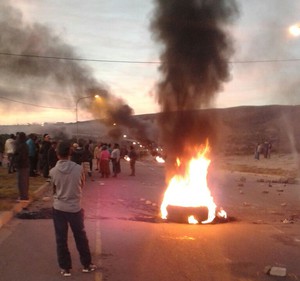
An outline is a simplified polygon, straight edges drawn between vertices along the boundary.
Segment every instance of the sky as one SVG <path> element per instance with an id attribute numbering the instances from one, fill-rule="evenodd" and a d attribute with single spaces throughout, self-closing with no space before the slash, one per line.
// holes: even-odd
<path id="1" fill-rule="evenodd" d="M 162 46 L 155 38 L 149 27 L 154 14 L 155 1 L 147 0 L 84 0 L 0 0 L 0 61 L 0 125 L 52 122 L 76 122 L 76 102 L 78 111 L 77 117 L 79 121 L 92 119 L 93 115 L 85 108 L 89 98 L 78 100 L 86 95 L 80 86 L 89 82 L 99 87 L 131 107 L 134 114 L 144 114 L 160 112 L 155 93 L 157 84 L 161 78 L 161 74 L 158 70 Z M 210 107 L 222 108 L 246 105 L 290 104 L 299 104 L 300 100 L 298 71 L 300 64 L 300 37 L 292 36 L 288 31 L 289 26 L 300 22 L 299 12 L 300 4 L 299 0 L 237 0 L 240 16 L 227 28 L 234 41 L 235 52 L 230 61 L 231 79 L 223 85 L 223 89 L 216 96 Z M 18 57 L 17 54 L 28 55 L 38 55 L 44 58 Z M 66 61 L 52 57 L 76 58 L 80 60 Z M 70 68 L 69 64 L 75 65 L 74 75 L 69 76 Z M 12 35 L 15 30 L 16 38 Z"/>

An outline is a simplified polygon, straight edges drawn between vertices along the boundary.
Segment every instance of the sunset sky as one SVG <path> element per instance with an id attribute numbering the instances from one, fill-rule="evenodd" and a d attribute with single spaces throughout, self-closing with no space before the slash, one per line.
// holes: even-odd
<path id="1" fill-rule="evenodd" d="M 75 114 L 76 100 L 84 95 L 79 91 L 81 78 L 85 81 L 95 81 L 115 97 L 120 98 L 134 110 L 134 114 L 156 113 L 160 110 L 155 98 L 155 85 L 160 81 L 159 65 L 161 45 L 155 40 L 149 27 L 153 13 L 155 2 L 148 0 L 91 0 L 87 1 L 75 0 L 1 0 L 0 7 L 0 61 L 1 65 L 0 86 L 0 125 L 51 122 L 75 122 Z M 230 63 L 232 79 L 224 87 L 224 91 L 218 94 L 212 106 L 220 108 L 247 105 L 285 104 L 300 104 L 299 86 L 300 48 L 300 37 L 289 34 L 289 27 L 300 22 L 300 2 L 296 0 L 238 0 L 239 16 L 229 28 L 234 40 L 235 53 Z M 78 120 L 92 119 L 92 115 L 81 106 L 87 101 L 81 100 L 78 104 Z M 68 63 L 77 64 L 76 73 L 77 80 L 72 83 L 65 72 Z M 79 60 L 63 62 L 63 67 L 56 65 L 63 58 L 75 58 Z M 15 67 L 13 61 L 19 59 L 22 63 L 20 67 Z M 58 78 L 58 74 L 52 75 L 57 71 L 64 78 Z M 41 57 L 26 57 L 26 55 L 37 55 Z M 13 31 L 18 31 L 15 41 Z M 47 46 L 47 50 L 42 50 L 43 46 Z M 39 66 L 35 68 L 37 59 Z M 62 80 L 59 86 L 58 79 Z"/>

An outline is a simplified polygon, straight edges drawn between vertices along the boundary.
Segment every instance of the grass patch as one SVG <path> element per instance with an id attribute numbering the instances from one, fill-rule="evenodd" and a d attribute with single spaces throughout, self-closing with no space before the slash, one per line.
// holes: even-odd
<path id="1" fill-rule="evenodd" d="M 17 198 L 19 197 L 19 194 L 17 186 L 16 173 L 10 174 L 8 174 L 7 169 L 6 167 L 0 166 L 0 211 L 6 211 L 11 209 L 15 203 Z M 35 199 L 33 193 L 38 189 L 44 184 L 45 184 L 45 178 L 44 178 L 40 176 L 38 177 L 30 177 L 29 190 L 29 194 L 30 198 Z"/>

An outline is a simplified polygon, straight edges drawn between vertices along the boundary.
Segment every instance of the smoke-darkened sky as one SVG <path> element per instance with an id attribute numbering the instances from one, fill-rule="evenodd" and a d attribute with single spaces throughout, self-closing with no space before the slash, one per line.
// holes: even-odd
<path id="1" fill-rule="evenodd" d="M 90 0 L 88 5 L 80 0 L 73 0 L 71 6 L 69 1 L 59 0 L 2 0 L 0 6 L 0 54 L 1 73 L 0 78 L 0 104 L 1 124 L 36 122 L 74 121 L 75 117 L 74 111 L 76 99 L 86 94 L 87 88 L 100 88 L 114 97 L 122 100 L 121 104 L 128 105 L 135 114 L 158 112 L 159 108 L 155 96 L 155 87 L 162 77 L 158 70 L 160 57 L 164 46 L 153 34 L 149 26 L 155 10 L 155 1 L 143 0 L 118 0 L 104 1 Z M 229 79 L 211 102 L 211 106 L 220 107 L 227 107 L 243 105 L 294 104 L 300 101 L 298 73 L 299 65 L 300 37 L 292 37 L 288 32 L 288 27 L 300 21 L 299 13 L 300 3 L 296 0 L 250 0 L 236 0 L 240 12 L 238 17 L 228 28 L 232 35 L 235 52 L 231 58 Z M 85 59 L 82 61 L 72 61 L 11 56 L 6 54 L 35 55 L 48 57 L 69 57 Z M 93 118 L 91 114 L 85 110 L 87 101 L 80 101 L 80 120 Z M 65 108 L 60 110 L 45 107 Z"/>
<path id="2" fill-rule="evenodd" d="M 186 155 L 185 147 L 204 142 L 212 130 L 208 124 L 204 127 L 199 125 L 199 116 L 190 113 L 211 105 L 214 101 L 216 95 L 223 90 L 223 83 L 230 81 L 230 68 L 229 63 L 234 52 L 232 35 L 228 28 L 240 14 L 235 0 L 193 0 L 186 2 L 178 0 L 156 0 L 156 7 L 151 26 L 157 40 L 163 44 L 164 48 L 161 54 L 162 63 L 160 68 L 161 78 L 157 86 L 157 100 L 163 113 L 159 121 L 162 142 L 167 146 L 168 155 Z"/>

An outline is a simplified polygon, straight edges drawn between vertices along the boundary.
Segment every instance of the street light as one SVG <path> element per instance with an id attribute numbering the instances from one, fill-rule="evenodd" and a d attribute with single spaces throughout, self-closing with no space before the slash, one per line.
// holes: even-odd
<path id="1" fill-rule="evenodd" d="M 296 24 L 289 27 L 289 29 L 290 34 L 291 34 L 295 37 L 296 37 L 300 35 L 300 25 L 298 24 Z"/>
<path id="2" fill-rule="evenodd" d="M 76 115 L 76 134 L 77 144 L 79 140 L 78 135 L 78 104 L 80 100 L 88 98 L 97 98 L 101 97 L 98 95 L 94 95 L 96 96 L 86 96 L 78 98 L 76 102 L 76 109 L 75 107 Z"/>

